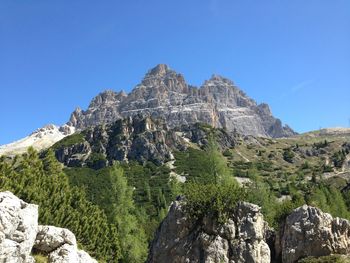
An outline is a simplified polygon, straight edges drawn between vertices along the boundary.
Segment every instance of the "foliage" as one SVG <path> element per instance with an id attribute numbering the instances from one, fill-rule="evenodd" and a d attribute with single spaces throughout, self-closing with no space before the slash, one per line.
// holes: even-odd
<path id="1" fill-rule="evenodd" d="M 44 160 L 40 160 L 36 151 L 30 148 L 27 153 L 10 164 L 3 159 L 0 160 L 0 191 L 8 190 L 12 192 L 20 198 L 27 202 L 34 203 L 39 205 L 39 224 L 54 225 L 70 229 L 76 236 L 79 243 L 93 256 L 101 260 L 105 260 L 111 262 L 117 262 L 121 256 L 118 236 L 116 228 L 109 224 L 105 213 L 98 207 L 87 201 L 83 190 L 69 185 L 67 178 L 62 172 L 61 167 L 57 162 L 52 151 L 48 151 Z"/>
<path id="2" fill-rule="evenodd" d="M 52 149 L 58 149 L 64 147 L 70 146 L 76 144 L 81 143 L 85 141 L 83 133 L 75 133 L 73 134 L 68 136 L 59 141 L 52 146 Z"/>
<path id="3" fill-rule="evenodd" d="M 291 149 L 290 148 L 286 148 L 285 150 L 284 148 L 283 154 L 283 158 L 286 162 L 293 163 L 293 159 L 295 155 Z"/>
<path id="4" fill-rule="evenodd" d="M 34 254 L 33 256 L 35 260 L 36 263 L 48 263 L 48 257 L 40 254 Z"/>
<path id="5" fill-rule="evenodd" d="M 185 187 L 184 195 L 186 196 L 186 201 L 185 210 L 188 215 L 195 220 L 199 220 L 207 216 L 213 217 L 217 219 L 219 223 L 225 223 L 226 221 L 234 211 L 234 209 L 238 201 L 244 199 L 244 190 L 233 183 L 225 184 L 218 184 L 212 183 L 202 184 L 191 182 L 193 183 L 188 183 Z"/>
<path id="6" fill-rule="evenodd" d="M 139 262 L 145 255 L 147 244 L 153 237 L 154 232 L 165 215 L 169 204 L 175 198 L 175 194 L 181 192 L 181 188 L 176 181 L 169 178 L 170 169 L 165 166 L 157 166 L 150 162 L 143 165 L 136 162 L 128 162 L 130 163 L 117 164 L 111 167 L 96 170 L 88 168 L 66 168 L 65 172 L 68 176 L 70 184 L 84 189 L 89 200 L 103 209 L 108 217 L 110 223 L 117 223 L 122 242 L 123 260 L 127 258 L 131 262 Z"/>
<path id="7" fill-rule="evenodd" d="M 239 187 L 237 183 L 234 179 L 227 165 L 226 160 L 219 150 L 218 146 L 211 137 L 205 149 L 205 161 L 202 168 L 205 168 L 205 172 L 203 175 L 199 175 L 185 185 L 184 189 L 184 193 L 186 200 L 185 210 L 188 215 L 194 219 L 199 220 L 207 216 L 214 217 L 220 223 L 224 223 L 234 211 L 234 209 L 238 201 L 244 199 L 244 189 Z"/>
<path id="8" fill-rule="evenodd" d="M 298 263 L 350 263 L 350 259 L 348 257 L 340 255 L 330 255 L 328 256 L 324 256 L 316 258 L 314 257 L 309 257 L 298 261 Z"/>
<path id="9" fill-rule="evenodd" d="M 341 168 L 346 158 L 346 154 L 345 150 L 341 150 L 337 152 L 335 152 L 332 156 L 332 161 L 335 167 L 337 168 Z"/>
<path id="10" fill-rule="evenodd" d="M 123 257 L 123 262 L 129 262 L 136 263 L 145 261 L 147 254 L 147 246 L 146 237 L 142 227 L 139 222 L 135 212 L 136 208 L 133 201 L 133 190 L 128 184 L 127 180 L 121 168 L 114 165 L 109 170 L 109 174 L 111 181 L 111 188 L 113 192 L 112 201 L 113 213 L 113 217 L 116 223 L 117 228 L 119 232 L 120 239 Z"/>
<path id="11" fill-rule="evenodd" d="M 151 241 L 154 233 L 159 224 L 164 217 L 170 202 L 175 199 L 176 195 L 181 192 L 181 187 L 176 179 L 170 177 L 170 169 L 166 166 L 158 166 L 150 162 L 148 162 L 143 165 L 136 162 L 131 162 L 127 164 L 123 163 L 122 165 L 124 172 L 129 184 L 134 188 L 133 194 L 133 198 L 140 214 L 140 218 L 146 223 L 143 226 L 147 236 L 147 240 Z"/>
<path id="12" fill-rule="evenodd" d="M 313 145 L 314 148 L 319 149 L 327 147 L 329 144 L 329 143 L 326 139 L 323 141 L 319 142 L 315 142 Z"/>
<path id="13" fill-rule="evenodd" d="M 110 224 L 113 224 L 118 230 L 118 234 L 121 245 L 121 249 L 123 262 L 144 262 L 147 251 L 147 239 L 142 222 L 143 218 L 140 219 L 133 198 L 133 189 L 129 185 L 122 169 L 120 165 L 116 164 L 113 166 L 97 170 L 86 168 L 70 168 L 65 170 L 71 184 L 84 189 L 89 200 L 103 209 L 107 216 Z M 147 217 L 147 215 L 142 215 L 142 217 Z"/>
<path id="14" fill-rule="evenodd" d="M 89 168 L 95 169 L 99 169 L 103 168 L 107 166 L 107 160 L 104 154 L 100 153 L 92 153 L 87 160 L 86 163 Z"/>

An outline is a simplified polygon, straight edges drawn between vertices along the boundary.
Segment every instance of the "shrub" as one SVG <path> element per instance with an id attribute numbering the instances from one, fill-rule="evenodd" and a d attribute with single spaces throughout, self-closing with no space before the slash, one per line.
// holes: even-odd
<path id="1" fill-rule="evenodd" d="M 284 149 L 283 155 L 283 159 L 288 162 L 291 163 L 293 163 L 293 159 L 295 155 L 291 150 L 290 148 L 286 148 L 288 149 Z"/>
<path id="2" fill-rule="evenodd" d="M 235 208 L 238 201 L 243 200 L 245 195 L 243 189 L 239 187 L 235 183 L 219 184 L 210 183 L 208 184 L 188 183 L 186 186 L 184 191 L 186 198 L 185 212 L 192 218 L 196 220 L 199 220 L 207 216 L 211 216 L 217 219 L 218 223 L 225 223 L 230 216 L 234 212 L 234 208 Z"/>

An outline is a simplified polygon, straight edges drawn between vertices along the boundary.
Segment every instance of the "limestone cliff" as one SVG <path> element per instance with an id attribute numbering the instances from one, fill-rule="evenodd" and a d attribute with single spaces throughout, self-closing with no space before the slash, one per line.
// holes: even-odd
<path id="1" fill-rule="evenodd" d="M 230 131 L 234 130 L 245 135 L 249 135 L 269 137 L 282 137 L 294 135 L 294 131 L 287 126 L 283 126 L 279 119 L 274 118 L 267 104 L 258 105 L 241 90 L 230 80 L 215 74 L 199 88 L 188 85 L 183 76 L 170 69 L 167 65 L 161 64 L 149 71 L 141 82 L 128 95 L 123 92 L 106 91 L 93 98 L 87 110 L 76 109 L 72 114 L 68 125 L 81 130 L 93 126 L 112 122 L 118 119 L 140 114 L 164 119 L 169 127 L 173 127 L 200 122 L 219 128 L 225 128 Z"/>

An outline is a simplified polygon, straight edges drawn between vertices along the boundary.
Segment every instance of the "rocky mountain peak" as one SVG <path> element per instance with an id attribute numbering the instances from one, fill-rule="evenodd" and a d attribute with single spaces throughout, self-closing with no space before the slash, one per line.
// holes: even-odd
<path id="1" fill-rule="evenodd" d="M 220 75 L 214 74 L 213 74 L 209 80 L 205 81 L 204 85 L 220 85 L 225 84 L 227 85 L 234 86 L 234 85 L 233 81 Z"/>
<path id="2" fill-rule="evenodd" d="M 147 74 L 149 76 L 164 76 L 168 73 L 171 72 L 175 72 L 171 70 L 168 66 L 169 65 L 163 64 L 158 64 L 158 65 L 151 69 Z"/>
<path id="3" fill-rule="evenodd" d="M 184 93 L 188 93 L 188 86 L 183 76 L 171 69 L 165 64 L 160 64 L 148 71 L 141 83 L 132 91 L 134 91 L 139 88 L 144 89 L 148 89 L 149 92 L 153 93 L 163 93 L 169 91 Z"/>
<path id="4" fill-rule="evenodd" d="M 112 90 L 105 90 L 96 96 L 91 102 L 89 106 L 89 108 L 98 107 L 102 105 L 114 104 L 117 103 L 125 97 L 127 96 L 123 91 L 119 92 L 118 93 Z"/>
<path id="5" fill-rule="evenodd" d="M 86 110 L 77 109 L 73 112 L 67 125 L 79 130 L 103 124 L 112 123 L 119 119 L 130 117 L 137 115 L 148 116 L 159 119 L 163 119 L 169 128 L 201 122 L 219 128 L 225 128 L 229 131 L 236 131 L 245 135 L 272 137 L 281 137 L 295 135 L 294 131 L 287 126 L 283 126 L 281 121 L 273 116 L 267 104 L 258 104 L 250 98 L 229 79 L 219 75 L 214 75 L 199 88 L 187 84 L 184 77 L 165 64 L 159 64 L 147 72 L 142 81 L 128 94 L 123 91 L 118 92 L 107 90 L 97 95 Z"/>
<path id="6" fill-rule="evenodd" d="M 262 103 L 258 105 L 258 109 L 259 109 L 261 113 L 267 116 L 271 116 L 272 115 L 269 105 L 265 103 Z"/>

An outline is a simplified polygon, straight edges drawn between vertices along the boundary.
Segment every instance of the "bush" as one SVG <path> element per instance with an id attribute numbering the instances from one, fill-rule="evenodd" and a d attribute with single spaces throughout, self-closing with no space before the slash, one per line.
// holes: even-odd
<path id="1" fill-rule="evenodd" d="M 245 195 L 243 188 L 238 187 L 235 183 L 220 184 L 216 184 L 212 183 L 208 184 L 188 183 L 185 187 L 185 191 L 184 191 L 186 199 L 185 211 L 192 219 L 199 220 L 207 216 L 215 217 L 219 223 L 225 223 L 230 216 L 234 211 L 235 208 L 238 201 L 243 200 Z"/>
<path id="2" fill-rule="evenodd" d="M 293 159 L 295 155 L 291 150 L 290 148 L 286 148 L 288 149 L 284 149 L 283 155 L 283 159 L 288 162 L 291 163 L 293 163 Z"/>
<path id="3" fill-rule="evenodd" d="M 89 157 L 86 163 L 88 167 L 96 170 L 99 169 L 106 167 L 108 163 L 106 158 L 104 154 L 100 153 L 92 153 Z"/>

